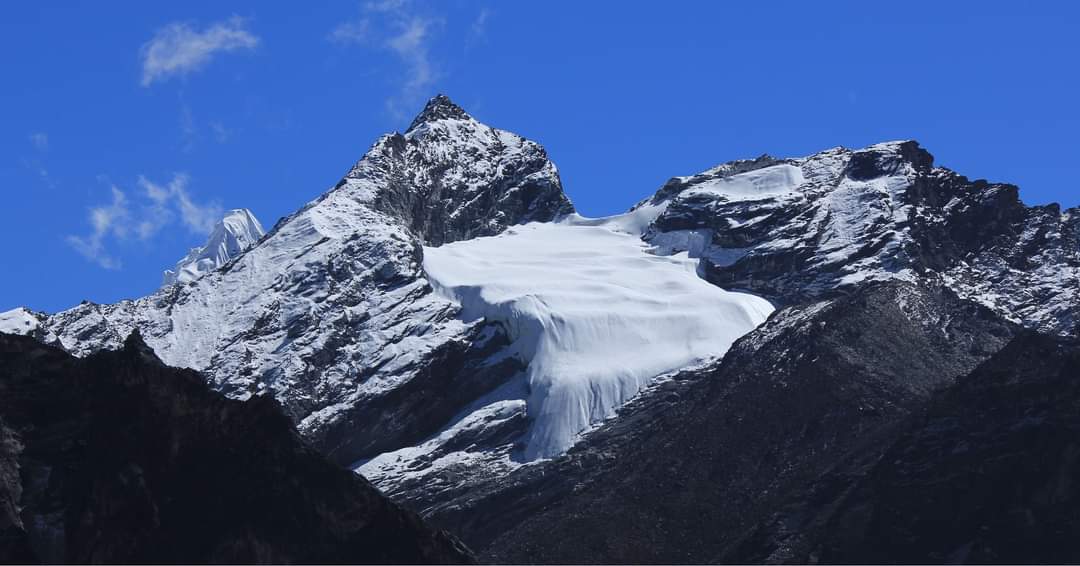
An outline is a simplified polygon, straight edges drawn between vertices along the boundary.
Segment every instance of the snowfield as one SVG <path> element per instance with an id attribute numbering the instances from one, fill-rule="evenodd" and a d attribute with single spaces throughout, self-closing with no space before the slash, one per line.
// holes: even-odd
<path id="1" fill-rule="evenodd" d="M 439 293 L 462 306 L 461 317 L 468 322 L 484 319 L 504 324 L 513 340 L 515 354 L 527 363 L 527 412 L 532 419 L 523 456 L 526 461 L 556 456 L 572 446 L 581 432 L 609 416 L 657 376 L 669 371 L 723 355 L 734 341 L 763 322 L 774 309 L 768 301 L 749 294 L 724 291 L 698 277 L 696 260 L 684 253 L 670 256 L 656 255 L 636 232 L 641 215 L 660 211 L 646 210 L 594 221 L 574 216 L 557 223 L 534 223 L 511 228 L 501 235 L 424 248 L 424 267 L 429 280 Z"/>
<path id="2" fill-rule="evenodd" d="M 20 307 L 4 312 L 0 312 L 0 332 L 5 333 L 21 335 L 28 335 L 34 332 L 40 325 L 40 321 L 31 312 L 24 308 Z"/>
<path id="3" fill-rule="evenodd" d="M 796 192 L 797 188 L 805 182 L 801 169 L 795 165 L 781 164 L 728 177 L 722 177 L 704 182 L 685 192 L 684 195 L 706 194 L 722 196 L 733 201 L 771 198 Z"/>

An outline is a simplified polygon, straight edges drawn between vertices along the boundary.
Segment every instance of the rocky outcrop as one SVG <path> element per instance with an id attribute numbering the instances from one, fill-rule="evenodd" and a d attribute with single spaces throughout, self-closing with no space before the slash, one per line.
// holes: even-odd
<path id="1" fill-rule="evenodd" d="M 721 556 L 722 560 L 741 563 L 761 561 L 855 563 L 1073 563 L 1080 559 L 1074 540 L 1080 535 L 1080 493 L 1076 480 L 1080 475 L 1080 446 L 1075 435 L 1080 426 L 1080 342 L 1025 332 L 955 385 L 935 398 L 924 415 L 908 419 L 895 441 L 843 461 L 781 507 L 779 511 L 748 533 Z"/>
<path id="2" fill-rule="evenodd" d="M 227 399 L 212 391 L 196 372 L 167 368 L 134 333 L 121 351 L 101 352 L 81 360 L 25 337 L 0 335 L 0 559 L 5 562 L 146 563 L 459 563 L 471 561 L 468 551 L 452 537 L 426 526 L 420 518 L 390 502 L 362 478 L 335 465 L 303 443 L 273 397 L 259 397 L 246 402 Z"/>
<path id="3" fill-rule="evenodd" d="M 1012 320 L 1041 331 L 1066 335 L 1075 334 L 1080 304 L 1080 215 L 1077 210 L 1061 211 L 1059 206 L 1027 207 L 1019 200 L 1016 186 L 972 180 L 933 164 L 933 157 L 913 141 L 878 144 L 858 151 L 839 148 L 796 159 L 761 158 L 728 163 L 695 176 L 674 178 L 643 204 L 665 205 L 646 238 L 668 251 L 687 250 L 701 257 L 704 276 L 722 287 L 753 290 L 780 304 L 796 304 L 851 291 L 866 282 L 886 280 L 940 280 L 962 296 L 976 300 Z"/>
<path id="4" fill-rule="evenodd" d="M 495 129 L 476 121 L 443 94 L 430 100 L 405 133 L 387 137 L 388 157 L 396 162 L 388 168 L 387 186 L 375 200 L 374 207 L 400 218 L 427 245 L 435 246 L 450 242 L 497 234 L 514 224 L 550 221 L 575 211 L 563 191 L 557 169 L 540 145 L 508 132 Z M 346 176 L 342 184 L 366 177 L 364 168 L 357 167 Z"/>

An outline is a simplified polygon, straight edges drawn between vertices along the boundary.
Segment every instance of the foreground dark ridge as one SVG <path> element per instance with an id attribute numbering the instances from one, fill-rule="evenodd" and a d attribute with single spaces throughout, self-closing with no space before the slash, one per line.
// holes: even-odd
<path id="1" fill-rule="evenodd" d="M 210 390 L 198 373 L 165 367 L 135 333 L 121 349 L 79 359 L 29 338 L 0 334 L 0 562 L 147 563 L 462 563 L 471 561 L 468 551 L 449 535 L 427 527 L 419 517 L 390 502 L 364 479 L 335 465 L 303 444 L 290 421 L 272 397 L 257 397 L 247 402 L 232 401 Z"/>

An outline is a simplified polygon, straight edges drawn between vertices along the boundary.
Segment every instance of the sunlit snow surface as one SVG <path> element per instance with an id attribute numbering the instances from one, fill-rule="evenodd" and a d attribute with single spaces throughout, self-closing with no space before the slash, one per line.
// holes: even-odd
<path id="1" fill-rule="evenodd" d="M 4 312 L 0 312 L 0 332 L 5 333 L 22 335 L 26 335 L 30 334 L 40 326 L 40 320 L 26 309 L 21 307 Z"/>
<path id="2" fill-rule="evenodd" d="M 806 182 L 799 167 L 788 164 L 780 164 L 728 177 L 714 179 L 703 182 L 685 192 L 684 195 L 689 196 L 703 193 L 721 195 L 730 200 L 756 200 L 764 198 L 770 198 L 795 192 L 798 186 Z"/>
<path id="3" fill-rule="evenodd" d="M 482 319 L 500 322 L 508 329 L 517 355 L 527 363 L 527 411 L 532 420 L 524 455 L 525 460 L 555 456 L 571 446 L 580 432 L 608 416 L 658 375 L 709 358 L 722 356 L 736 339 L 753 329 L 769 315 L 773 306 L 757 296 L 725 291 L 704 281 L 696 274 L 697 262 L 682 254 L 667 256 L 653 254 L 635 231 L 638 218 L 634 213 L 595 221 L 576 217 L 557 223 L 536 223 L 515 227 L 498 236 L 481 238 L 425 249 L 424 269 L 436 290 L 462 305 L 462 317 L 467 321 Z"/>
<path id="4" fill-rule="evenodd" d="M 265 231 L 251 211 L 246 209 L 235 209 L 228 212 L 214 227 L 207 241 L 203 246 L 194 248 L 170 270 L 164 272 L 162 285 L 191 282 L 221 267 L 240 254 L 254 245 L 265 235 Z"/>

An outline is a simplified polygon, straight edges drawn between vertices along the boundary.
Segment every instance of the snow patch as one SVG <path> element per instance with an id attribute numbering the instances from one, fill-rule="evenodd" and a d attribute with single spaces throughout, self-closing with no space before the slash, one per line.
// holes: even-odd
<path id="1" fill-rule="evenodd" d="M 696 185 L 681 194 L 689 196 L 698 194 L 719 195 L 733 201 L 750 201 L 776 197 L 796 192 L 796 188 L 806 182 L 800 168 L 789 164 L 780 164 L 726 177 L 709 180 Z"/>
<path id="2" fill-rule="evenodd" d="M 24 308 L 21 307 L 0 313 L 0 333 L 4 333 L 22 335 L 29 335 L 40 326 L 40 321 L 31 312 Z"/>
<path id="3" fill-rule="evenodd" d="M 665 201 L 657 204 L 642 204 L 623 214 L 606 217 L 594 218 L 588 218 L 576 213 L 570 215 L 561 222 L 569 225 L 603 227 L 612 230 L 638 236 L 643 235 L 649 227 L 668 207 L 670 201 Z"/>

